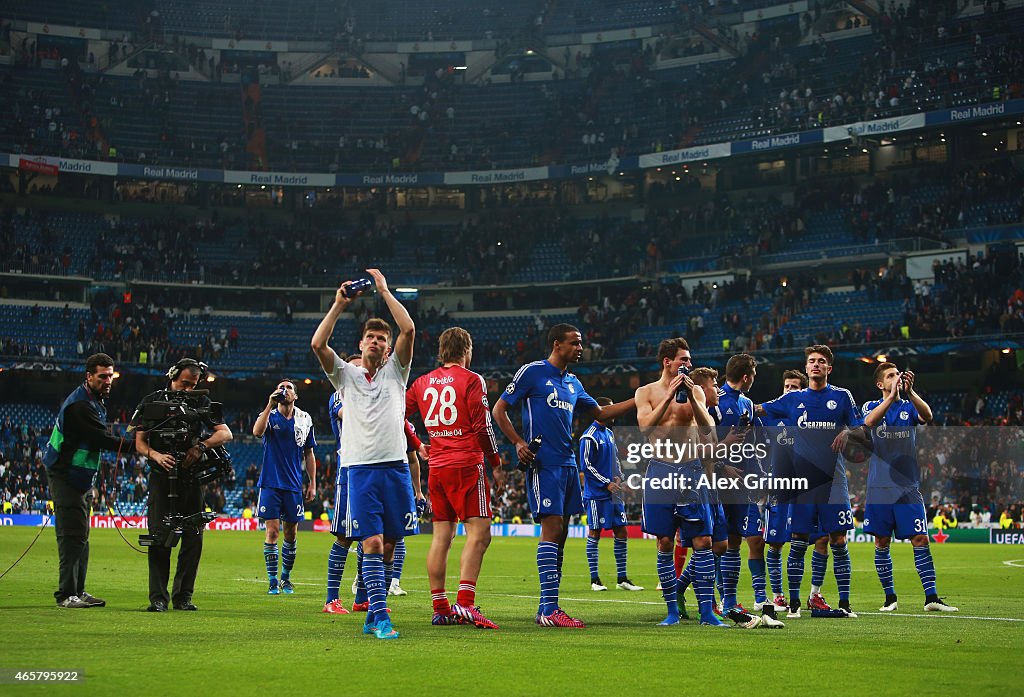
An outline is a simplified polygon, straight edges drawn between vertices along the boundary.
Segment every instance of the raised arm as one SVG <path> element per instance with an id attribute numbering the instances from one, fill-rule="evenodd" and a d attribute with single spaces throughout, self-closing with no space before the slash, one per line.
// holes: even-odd
<path id="1" fill-rule="evenodd" d="M 687 375 L 682 375 L 683 380 L 683 384 L 687 389 L 692 407 L 695 422 L 700 433 L 705 435 L 716 432 L 714 420 L 706 406 L 706 397 L 702 388 L 695 385 Z"/>
<path id="2" fill-rule="evenodd" d="M 258 438 L 262 437 L 267 428 L 270 414 L 276 404 L 273 397 L 279 392 L 275 389 L 268 398 L 267 404 L 258 416 L 253 425 L 252 432 L 254 437 Z"/>
<path id="3" fill-rule="evenodd" d="M 398 328 L 399 332 L 394 344 L 394 354 L 403 370 L 408 371 L 412 361 L 415 333 L 415 325 L 408 311 L 391 292 L 383 275 L 378 269 L 366 269 L 375 282 L 378 294 L 383 298 Z"/>
<path id="4" fill-rule="evenodd" d="M 915 377 L 913 372 L 908 370 L 904 372 L 904 382 L 906 386 L 907 397 L 915 406 L 922 421 L 927 424 L 933 420 L 933 413 L 930 406 L 914 389 L 914 381 Z"/>
<path id="5" fill-rule="evenodd" d="M 634 395 L 634 398 L 620 402 L 605 406 L 598 406 L 590 411 L 591 418 L 600 421 L 608 421 L 619 417 L 627 413 L 636 409 L 637 402 Z"/>
<path id="6" fill-rule="evenodd" d="M 334 371 L 335 364 L 338 359 L 337 355 L 330 347 L 328 343 L 338 319 L 351 303 L 353 299 L 345 296 L 345 290 L 352 281 L 346 281 L 337 289 L 333 303 L 315 331 L 311 341 L 311 348 L 316 355 L 325 373 L 329 375 Z"/>
<path id="7" fill-rule="evenodd" d="M 884 397 L 879 404 L 874 407 L 870 412 L 865 413 L 864 418 L 864 424 L 867 428 L 872 429 L 882 422 L 887 411 L 894 403 L 897 398 L 900 385 L 900 380 L 894 380 L 892 388 Z"/>

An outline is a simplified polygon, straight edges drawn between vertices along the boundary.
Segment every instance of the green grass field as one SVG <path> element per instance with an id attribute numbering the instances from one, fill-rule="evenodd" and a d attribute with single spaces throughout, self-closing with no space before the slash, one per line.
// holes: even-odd
<path id="1" fill-rule="evenodd" d="M 536 695 L 563 693 L 631 697 L 678 689 L 698 673 L 713 677 L 696 694 L 738 694 L 753 687 L 767 694 L 816 694 L 841 688 L 845 693 L 910 694 L 912 690 L 977 695 L 1015 690 L 1019 680 L 1012 667 L 1024 642 L 1024 548 L 968 544 L 934 545 L 940 593 L 962 609 L 957 616 L 926 615 L 909 545 L 893 546 L 900 614 L 878 615 L 881 598 L 869 544 L 851 544 L 854 565 L 853 600 L 859 619 L 798 619 L 775 631 L 712 630 L 691 622 L 675 627 L 655 627 L 665 612 L 655 585 L 653 541 L 630 540 L 630 576 L 649 590 L 590 592 L 583 540 L 569 540 L 560 604 L 589 624 L 585 631 L 535 627 L 537 581 L 534 560 L 536 539 L 495 538 L 487 556 L 477 600 L 501 630 L 487 631 L 464 626 L 432 627 L 424 562 L 428 538 L 410 539 L 403 583 L 410 595 L 389 600 L 401 639 L 387 643 L 360 634 L 362 616 L 321 614 L 330 535 L 301 532 L 294 576 L 296 595 L 267 597 L 260 533 L 207 532 L 195 599 L 199 613 L 148 614 L 146 562 L 110 529 L 93 530 L 88 590 L 108 601 L 106 609 L 59 610 L 51 599 L 57 576 L 55 535 L 50 527 L 20 565 L 0 581 L 1 668 L 85 671 L 85 681 L 74 685 L 0 686 L 0 694 L 210 695 L 351 693 Z M 0 569 L 6 568 L 30 542 L 37 529 L 4 528 L 0 530 Z M 604 539 L 601 558 L 605 581 L 615 578 L 610 541 Z M 749 601 L 749 578 L 744 564 L 740 600 Z M 837 599 L 830 567 L 824 595 L 833 602 Z M 353 569 L 346 568 L 342 597 L 348 600 Z M 449 575 L 449 590 L 457 587 L 457 577 Z"/>

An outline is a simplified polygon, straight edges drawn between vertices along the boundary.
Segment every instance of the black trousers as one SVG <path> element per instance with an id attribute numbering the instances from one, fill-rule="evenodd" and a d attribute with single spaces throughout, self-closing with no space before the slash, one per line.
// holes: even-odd
<path id="1" fill-rule="evenodd" d="M 158 601 L 177 604 L 188 602 L 193 595 L 203 542 L 202 530 L 191 530 L 185 529 L 181 537 L 172 593 L 168 596 L 171 548 L 156 545 L 148 547 L 149 597 L 151 603 Z M 157 531 L 164 516 L 170 512 L 169 491 L 169 481 L 166 474 L 153 470 L 150 476 L 148 519 L 150 533 Z M 177 512 L 187 516 L 202 511 L 203 486 L 186 486 L 179 478 L 178 487 Z"/>
<path id="2" fill-rule="evenodd" d="M 89 517 L 93 495 L 92 488 L 83 493 L 69 484 L 66 475 L 48 471 L 49 489 L 54 508 L 54 521 L 59 559 L 59 588 L 53 594 L 58 603 L 71 596 L 79 596 L 84 592 L 89 558 L 89 540 L 90 524 Z"/>

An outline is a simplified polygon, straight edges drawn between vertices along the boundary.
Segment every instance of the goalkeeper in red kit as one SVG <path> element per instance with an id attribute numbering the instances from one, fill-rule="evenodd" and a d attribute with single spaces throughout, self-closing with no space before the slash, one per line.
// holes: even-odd
<path id="1" fill-rule="evenodd" d="M 490 542 L 491 493 L 484 467 L 485 461 L 492 468 L 496 494 L 500 494 L 505 480 L 490 419 L 486 385 L 482 376 L 468 369 L 472 359 L 472 338 L 466 330 L 453 326 L 439 336 L 439 368 L 419 378 L 407 389 L 406 418 L 419 414 L 429 437 L 428 491 L 433 512 L 433 535 L 427 561 L 434 613 L 432 625 L 471 623 L 481 628 L 498 629 L 497 625 L 481 614 L 475 602 L 475 592 L 484 554 Z M 451 606 L 444 588 L 449 550 L 459 521 L 464 523 L 467 538 L 460 562 L 460 579 L 456 604 Z"/>

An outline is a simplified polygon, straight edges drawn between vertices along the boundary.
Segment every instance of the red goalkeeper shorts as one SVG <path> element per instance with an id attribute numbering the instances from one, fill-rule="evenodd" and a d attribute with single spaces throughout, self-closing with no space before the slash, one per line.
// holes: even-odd
<path id="1" fill-rule="evenodd" d="M 451 522 L 464 521 L 473 517 L 491 518 L 490 498 L 491 492 L 482 463 L 475 466 L 430 468 L 428 486 L 433 512 L 433 520 L 440 522 Z"/>

